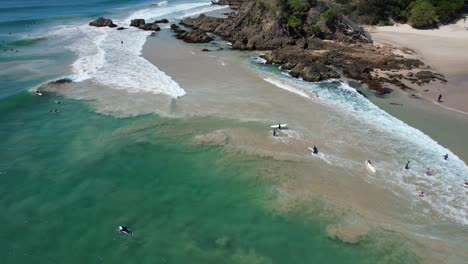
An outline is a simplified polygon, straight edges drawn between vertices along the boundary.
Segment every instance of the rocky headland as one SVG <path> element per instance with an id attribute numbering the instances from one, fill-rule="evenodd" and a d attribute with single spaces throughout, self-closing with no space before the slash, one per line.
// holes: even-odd
<path id="1" fill-rule="evenodd" d="M 411 89 L 408 84 L 418 85 L 434 81 L 445 81 L 443 76 L 433 72 L 422 62 L 388 48 L 375 46 L 370 35 L 359 25 L 355 23 L 337 8 L 335 1 L 277 0 L 220 0 L 212 4 L 229 5 L 236 12 L 231 12 L 226 18 L 203 16 L 182 19 L 180 24 L 191 31 L 185 30 L 174 24 L 170 26 L 178 38 L 191 43 L 197 42 L 202 43 L 211 41 L 210 32 L 232 43 L 232 48 L 240 50 L 258 50 L 263 52 L 268 63 L 281 65 L 282 69 L 289 70 L 292 77 L 300 77 L 307 81 L 318 81 L 334 78 L 352 79 L 367 85 L 369 89 L 375 90 L 379 94 L 391 93 L 392 88 Z"/>

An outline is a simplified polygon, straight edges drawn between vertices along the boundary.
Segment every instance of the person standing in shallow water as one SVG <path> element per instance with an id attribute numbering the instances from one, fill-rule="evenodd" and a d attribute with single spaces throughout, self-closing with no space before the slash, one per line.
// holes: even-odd
<path id="1" fill-rule="evenodd" d="M 405 164 L 405 169 L 408 169 L 406 170 L 410 169 L 410 165 L 409 167 L 410 161 L 407 161 L 406 166 Z"/>

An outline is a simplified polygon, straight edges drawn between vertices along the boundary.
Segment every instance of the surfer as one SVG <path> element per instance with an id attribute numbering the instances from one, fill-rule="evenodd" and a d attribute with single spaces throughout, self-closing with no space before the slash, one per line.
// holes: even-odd
<path id="1" fill-rule="evenodd" d="M 427 168 L 425 173 L 427 176 L 431 176 L 432 174 L 432 173 L 430 169 L 431 168 Z"/>
<path id="2" fill-rule="evenodd" d="M 464 187 L 468 187 L 468 182 L 465 182 L 464 185 Z"/>
<path id="3" fill-rule="evenodd" d="M 410 161 L 407 161 L 406 166 L 405 164 L 405 169 L 408 169 L 406 170 L 410 169 L 410 165 L 409 167 Z"/>
<path id="4" fill-rule="evenodd" d="M 367 160 L 368 164 L 372 165 L 371 160 Z"/>
<path id="5" fill-rule="evenodd" d="M 133 235 L 133 232 L 130 230 L 125 226 L 119 226 L 119 230 L 118 231 L 125 234 L 129 235 Z"/>
<path id="6" fill-rule="evenodd" d="M 447 154 L 443 156 L 444 160 L 448 160 L 448 156 L 450 155 Z"/>
<path id="7" fill-rule="evenodd" d="M 439 94 L 437 102 L 441 103 L 442 102 L 441 98 L 442 100 L 442 96 L 443 95 Z"/>
<path id="8" fill-rule="evenodd" d="M 276 130 L 273 130 L 273 136 L 276 137 L 277 137 L 277 135 Z"/>
<path id="9" fill-rule="evenodd" d="M 121 41 L 121 44 L 123 44 L 123 41 Z"/>
<path id="10" fill-rule="evenodd" d="M 318 154 L 319 153 L 318 149 L 314 144 L 313 150 L 313 154 Z"/>
<path id="11" fill-rule="evenodd" d="M 417 195 L 421 198 L 424 197 L 424 192 L 422 191 Z"/>
<path id="12" fill-rule="evenodd" d="M 281 124 L 278 124 L 278 129 L 282 130 L 281 129 L 283 128 L 281 128 Z"/>

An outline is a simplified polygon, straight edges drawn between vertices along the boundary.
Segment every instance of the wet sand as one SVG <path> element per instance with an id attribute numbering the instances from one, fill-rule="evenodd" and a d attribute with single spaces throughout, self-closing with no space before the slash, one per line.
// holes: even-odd
<path id="1" fill-rule="evenodd" d="M 373 142 L 362 140 L 380 134 L 382 130 L 371 128 L 362 131 L 359 138 L 345 131 L 355 131 L 356 123 L 343 121 L 342 114 L 320 103 L 317 98 L 306 98 L 279 88 L 263 80 L 262 76 L 247 67 L 239 57 L 238 53 L 227 51 L 201 52 L 202 48 L 217 49 L 218 45 L 188 45 L 172 38 L 170 33 L 164 32 L 155 38 L 149 38 L 143 50 L 143 56 L 169 75 L 186 90 L 187 95 L 176 100 L 168 100 L 170 107 L 164 107 L 168 114 L 185 118 L 212 117 L 236 120 L 242 122 L 220 127 L 213 127 L 213 131 L 206 131 L 194 137 L 194 144 L 220 144 L 231 150 L 249 155 L 271 158 L 274 162 L 264 173 L 277 183 L 278 203 L 271 206 L 281 211 L 307 211 L 308 205 L 321 198 L 331 203 L 333 208 L 340 208 L 338 215 L 334 209 L 327 213 L 326 209 L 312 212 L 341 219 L 341 225 L 329 227 L 331 237 L 337 236 L 344 241 L 356 241 L 378 230 L 394 230 L 410 237 L 415 251 L 431 263 L 438 263 L 450 255 L 447 262 L 456 263 L 467 256 L 463 254 L 451 255 L 455 252 L 464 252 L 460 244 L 439 238 L 422 238 L 414 226 L 437 225 L 439 216 L 425 203 L 415 205 L 409 197 L 402 197 L 399 189 L 391 191 L 378 183 L 391 175 L 381 175 L 377 178 L 369 177 L 360 162 L 366 160 L 369 149 L 375 149 L 372 156 L 376 159 L 386 160 L 388 155 L 385 149 L 377 149 Z M 280 131 L 280 137 L 273 137 L 268 125 L 288 122 L 290 130 Z M 322 153 L 332 153 L 327 156 L 313 157 L 307 147 L 318 144 Z M 455 231 L 442 229 L 442 237 L 455 237 L 454 241 L 464 240 Z M 444 248 L 443 257 L 433 253 L 435 248 Z M 395 161 L 388 161 L 390 166 Z"/>

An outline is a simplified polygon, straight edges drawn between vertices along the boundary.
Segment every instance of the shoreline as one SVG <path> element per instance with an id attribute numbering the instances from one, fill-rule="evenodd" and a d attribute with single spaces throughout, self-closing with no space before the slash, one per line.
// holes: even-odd
<path id="1" fill-rule="evenodd" d="M 434 82 L 421 86 L 417 85 L 407 84 L 422 96 L 433 102 L 440 107 L 460 113 L 468 115 L 468 104 L 465 103 L 468 99 L 468 66 L 465 61 L 468 61 L 468 54 L 464 51 L 468 45 L 468 32 L 466 28 L 468 25 L 461 18 L 458 22 L 448 25 L 444 25 L 437 29 L 427 30 L 421 30 L 415 29 L 406 24 L 396 24 L 392 26 L 367 27 L 368 32 L 372 35 L 376 46 L 381 46 L 393 49 L 399 54 L 407 57 L 419 59 L 424 62 L 435 71 L 444 75 L 447 81 L 446 83 Z M 440 93 L 442 96 L 442 103 L 437 103 L 437 99 Z M 409 53 L 403 51 L 409 49 Z M 407 73 L 401 72 L 404 76 Z"/>
<path id="2" fill-rule="evenodd" d="M 171 31 L 166 31 L 157 37 L 148 39 L 141 55 L 172 77 L 187 91 L 187 95 L 176 100 L 173 104 L 172 111 L 178 116 L 196 117 L 201 116 L 214 116 L 252 121 L 256 124 L 273 122 L 271 112 L 277 120 L 287 120 L 293 129 L 287 131 L 288 138 L 282 138 L 272 141 L 270 131 L 263 131 L 257 124 L 254 128 L 228 127 L 197 136 L 193 139 L 204 144 L 226 142 L 226 148 L 253 156 L 270 157 L 273 161 L 291 163 L 295 164 L 294 173 L 284 171 L 279 168 L 273 169 L 272 177 L 278 182 L 278 192 L 288 194 L 279 205 L 280 210 L 288 211 L 297 208 L 318 197 L 329 199 L 339 208 L 352 208 L 358 212 L 346 218 L 359 219 L 357 224 L 343 224 L 339 231 L 346 236 L 339 239 L 359 240 L 375 227 L 372 222 L 385 222 L 406 235 L 405 228 L 406 224 L 400 224 L 401 218 L 394 213 L 401 210 L 414 210 L 424 214 L 422 210 L 428 209 L 425 204 L 412 209 L 408 208 L 409 204 L 389 191 L 381 189 L 375 180 L 364 179 L 357 175 L 349 178 L 348 174 L 360 167 L 360 163 L 352 162 L 350 171 L 330 165 L 325 159 L 331 159 L 333 164 L 338 157 L 327 156 L 321 161 L 308 155 L 307 146 L 322 141 L 321 151 L 328 153 L 339 151 L 342 157 L 357 157 L 358 161 L 368 158 L 360 152 L 373 147 L 365 146 L 357 151 L 351 146 L 344 146 L 342 142 L 352 141 L 352 136 L 341 133 L 341 129 L 331 129 L 331 120 L 339 119 L 341 114 L 322 104 L 313 97 L 307 98 L 276 87 L 251 69 L 243 69 L 232 51 L 201 52 L 201 49 L 219 45 L 222 41 L 206 44 L 187 44 L 174 38 Z M 431 248 L 441 245 L 436 240 L 422 241 L 409 233 L 410 237 L 416 241 L 431 244 L 426 248 L 418 248 L 420 255 L 428 254 Z M 422 219 L 410 219 L 403 220 L 422 226 L 426 222 Z M 377 149 L 373 158 L 387 155 L 384 150 Z M 456 245 L 445 245 L 449 252 L 457 251 Z M 362 224 L 371 226 L 370 230 L 362 231 Z M 347 129 L 352 129 L 352 124 L 342 124 Z M 314 177 L 310 178 L 310 171 L 314 171 Z M 437 216 L 431 211 L 430 218 Z M 283 174 L 292 174 L 286 179 Z M 431 260 L 437 264 L 437 257 Z M 378 134 L 383 131 L 375 130 Z M 336 231 L 333 227 L 330 232 Z"/>

